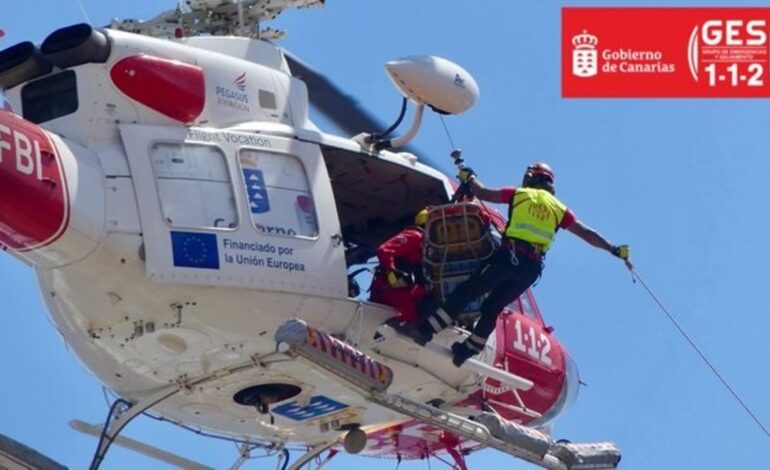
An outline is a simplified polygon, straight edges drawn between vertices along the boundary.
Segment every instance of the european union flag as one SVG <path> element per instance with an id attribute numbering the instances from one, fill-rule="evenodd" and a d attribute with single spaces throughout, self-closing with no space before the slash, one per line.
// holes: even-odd
<path id="1" fill-rule="evenodd" d="M 185 267 L 209 269 L 220 269 L 217 240 L 216 235 L 212 234 L 191 232 L 171 231 L 171 240 L 173 256 L 173 265 L 179 267 Z"/>
<path id="2" fill-rule="evenodd" d="M 310 401 L 306 406 L 302 406 L 296 401 L 273 408 L 273 413 L 285 416 L 296 421 L 303 421 L 328 414 L 328 413 L 348 407 L 349 406 L 344 404 L 323 396 L 313 396 Z"/>

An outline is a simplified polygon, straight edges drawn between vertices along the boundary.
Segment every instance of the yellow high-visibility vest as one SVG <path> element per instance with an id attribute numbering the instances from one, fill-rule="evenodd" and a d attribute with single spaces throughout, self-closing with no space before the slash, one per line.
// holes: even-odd
<path id="1" fill-rule="evenodd" d="M 509 221 L 505 233 L 506 237 L 523 240 L 541 247 L 544 252 L 548 249 L 554 238 L 557 229 L 567 211 L 567 207 L 548 191 L 541 189 L 524 187 L 516 189 L 513 197 L 509 204 Z"/>

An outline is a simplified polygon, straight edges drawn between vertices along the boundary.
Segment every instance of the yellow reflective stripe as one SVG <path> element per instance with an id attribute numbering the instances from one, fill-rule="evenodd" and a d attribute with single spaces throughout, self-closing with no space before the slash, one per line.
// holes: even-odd
<path id="1" fill-rule="evenodd" d="M 483 348 L 487 341 L 487 338 L 482 337 L 476 334 L 472 334 L 472 335 L 468 337 L 467 341 L 472 342 L 479 346 Z"/>
<path id="2" fill-rule="evenodd" d="M 444 323 L 448 325 L 452 323 L 452 318 L 446 311 L 441 308 L 438 308 L 436 312 L 436 316 L 438 316 Z"/>
<path id="3" fill-rule="evenodd" d="M 443 330 L 445 328 L 444 327 L 440 325 L 437 319 L 432 316 L 431 316 L 429 317 L 428 318 L 428 322 L 435 333 L 437 333 Z"/>
<path id="4" fill-rule="evenodd" d="M 472 336 L 465 341 L 466 347 L 467 347 L 471 350 L 477 352 L 477 353 L 482 351 L 483 350 L 485 346 L 486 340 L 483 340 L 483 342 L 476 342 Z"/>
<path id="5" fill-rule="evenodd" d="M 535 234 L 551 240 L 552 240 L 556 234 L 539 228 L 530 224 L 526 223 L 517 223 L 514 225 L 516 229 L 526 230 Z"/>

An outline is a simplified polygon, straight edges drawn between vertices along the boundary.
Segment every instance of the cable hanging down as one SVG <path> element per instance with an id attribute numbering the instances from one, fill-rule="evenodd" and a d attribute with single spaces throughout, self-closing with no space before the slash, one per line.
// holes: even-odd
<path id="1" fill-rule="evenodd" d="M 456 148 L 454 144 L 453 140 L 444 120 L 444 116 L 440 114 L 439 113 L 439 117 L 446 134 L 450 144 L 453 150 L 457 149 Z"/>
<path id="2" fill-rule="evenodd" d="M 82 0 L 76 0 L 83 15 L 86 21 L 89 25 L 93 24 L 90 18 L 84 5 Z"/>
<path id="3" fill-rule="evenodd" d="M 687 334 L 679 323 L 651 289 L 644 281 L 639 274 L 633 267 L 629 266 L 634 282 L 638 280 L 651 297 L 680 333 L 702 360 L 730 393 L 738 403 L 752 419 L 768 439 L 770 439 L 770 432 L 729 383 L 700 349 L 691 337 Z"/>

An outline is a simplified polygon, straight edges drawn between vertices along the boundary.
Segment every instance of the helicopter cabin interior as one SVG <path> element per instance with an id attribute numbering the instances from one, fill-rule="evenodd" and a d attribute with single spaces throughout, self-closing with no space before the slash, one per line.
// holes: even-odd
<path id="1" fill-rule="evenodd" d="M 431 176 L 365 153 L 357 153 L 334 147 L 322 146 L 321 150 L 330 177 L 343 237 L 346 247 L 346 261 L 348 266 L 362 263 L 374 256 L 378 245 L 405 227 L 412 224 L 416 213 L 424 207 L 447 203 L 448 199 L 442 181 Z"/>

